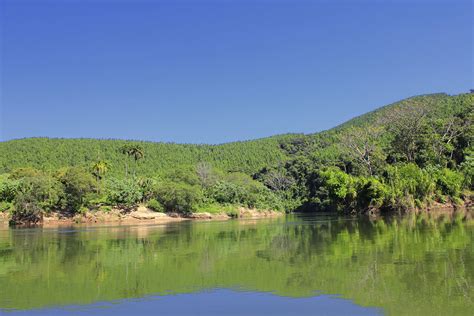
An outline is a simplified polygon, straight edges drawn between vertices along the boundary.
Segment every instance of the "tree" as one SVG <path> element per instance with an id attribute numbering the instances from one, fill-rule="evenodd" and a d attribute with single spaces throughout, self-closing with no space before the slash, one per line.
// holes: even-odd
<path id="1" fill-rule="evenodd" d="M 64 189 L 66 196 L 66 204 L 70 210 L 75 211 L 79 210 L 84 203 L 84 197 L 89 193 L 91 193 L 96 190 L 96 183 L 94 177 L 90 173 L 85 170 L 81 168 L 76 167 L 68 168 L 64 174 L 60 176 L 60 182 L 64 185 Z"/>
<path id="2" fill-rule="evenodd" d="M 186 183 L 180 183 L 170 182 L 166 181 L 161 183 L 157 187 L 157 200 L 163 205 L 165 210 L 169 212 L 188 213 L 194 211 L 198 203 L 202 201 L 202 192 L 200 187 L 196 185 L 190 185 Z"/>
<path id="3" fill-rule="evenodd" d="M 363 128 L 353 128 L 343 134 L 341 140 L 342 145 L 344 146 L 350 157 L 351 157 L 361 164 L 371 177 L 374 173 L 374 165 L 381 160 L 382 154 L 380 146 L 378 144 L 380 143 L 379 139 L 382 134 L 382 129 L 379 127 L 368 126 Z"/>
<path id="4" fill-rule="evenodd" d="M 209 163 L 205 162 L 199 162 L 196 167 L 196 172 L 200 180 L 201 184 L 204 188 L 211 186 L 217 179 L 212 167 Z"/>
<path id="5" fill-rule="evenodd" d="M 142 191 L 138 183 L 132 180 L 125 180 L 111 179 L 107 181 L 107 200 L 111 203 L 116 205 L 125 206 L 133 206 L 141 201 L 143 197 Z"/>
<path id="6" fill-rule="evenodd" d="M 427 104 L 421 103 L 414 103 L 407 105 L 399 106 L 387 111 L 381 119 L 381 123 L 387 127 L 388 131 L 392 134 L 393 138 L 391 144 L 395 154 L 399 156 L 404 160 L 408 162 L 415 162 L 417 152 L 419 148 L 419 143 L 420 137 L 426 127 L 428 110 Z"/>
<path id="7" fill-rule="evenodd" d="M 55 179 L 48 176 L 39 174 L 39 175 L 32 177 L 23 177 L 19 182 L 13 203 L 14 203 L 14 210 L 12 216 L 12 224 L 18 224 L 22 223 L 27 224 L 35 224 L 41 220 L 44 212 L 52 210 L 61 207 L 60 202 L 64 194 L 62 185 Z"/>
<path id="8" fill-rule="evenodd" d="M 127 145 L 129 144 L 122 146 L 119 150 L 122 154 L 126 155 L 128 159 L 132 158 L 135 163 L 135 168 L 133 172 L 133 175 L 135 178 L 136 174 L 136 170 L 138 165 L 138 161 L 144 158 L 144 151 L 143 147 L 137 144 L 135 145 Z M 128 177 L 129 169 L 128 161 L 126 161 L 125 168 L 125 173 L 126 177 Z"/>
<path id="9" fill-rule="evenodd" d="M 98 160 L 100 161 L 95 162 L 92 167 L 92 171 L 95 177 L 96 177 L 97 185 L 97 193 L 99 193 L 99 188 L 103 187 L 101 181 L 102 183 L 103 178 L 110 168 L 110 164 L 106 161 L 102 160 Z"/>
<path id="10" fill-rule="evenodd" d="M 287 173 L 285 169 L 281 168 L 273 169 L 263 168 L 259 173 L 254 176 L 254 178 L 262 182 L 266 186 L 270 189 L 274 191 L 285 191 L 289 189 L 294 183 L 294 179 Z"/>

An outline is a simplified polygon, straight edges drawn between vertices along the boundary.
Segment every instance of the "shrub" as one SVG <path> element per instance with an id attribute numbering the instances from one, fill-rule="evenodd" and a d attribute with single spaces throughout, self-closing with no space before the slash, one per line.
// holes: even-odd
<path id="1" fill-rule="evenodd" d="M 100 194 L 94 193 L 89 193 L 84 196 L 85 205 L 89 208 L 92 209 L 100 207 L 100 206 L 108 203 L 107 196 L 107 195 Z"/>
<path id="2" fill-rule="evenodd" d="M 112 207 L 107 205 L 103 205 L 99 207 L 99 211 L 106 212 L 110 212 L 112 209 Z"/>
<path id="3" fill-rule="evenodd" d="M 253 208 L 268 209 L 279 210 L 283 209 L 283 204 L 279 196 L 277 195 L 261 183 L 252 179 L 248 176 L 240 174 L 234 174 L 226 178 L 228 180 L 220 180 L 208 188 L 205 193 L 210 200 L 222 204 L 232 204 L 245 206 Z"/>
<path id="4" fill-rule="evenodd" d="M 0 202 L 0 212 L 4 212 L 9 211 L 13 208 L 13 204 L 10 202 L 9 202 L 4 201 Z"/>
<path id="5" fill-rule="evenodd" d="M 137 183 L 132 180 L 122 180 L 112 179 L 107 182 L 107 201 L 113 205 L 120 205 L 129 207 L 138 204 L 142 199 L 142 191 L 140 187 Z"/>
<path id="6" fill-rule="evenodd" d="M 414 164 L 401 164 L 403 165 L 389 166 L 387 167 L 384 174 L 386 181 L 390 188 L 391 201 L 395 203 L 397 199 L 404 199 L 409 196 L 420 201 L 425 201 L 433 195 L 435 187 L 435 183 L 433 178 L 429 172 L 420 168 Z"/>
<path id="7" fill-rule="evenodd" d="M 150 209 L 156 212 L 164 212 L 164 208 L 162 204 L 158 201 L 156 199 L 152 199 L 148 201 L 147 206 Z"/>
<path id="8" fill-rule="evenodd" d="M 213 185 L 206 191 L 206 195 L 210 198 L 219 203 L 238 204 L 242 204 L 246 198 L 247 193 L 243 187 L 236 184 L 225 181 L 218 181 Z"/>
<path id="9" fill-rule="evenodd" d="M 81 206 L 77 211 L 78 213 L 83 214 L 87 213 L 89 210 L 87 207 L 83 206 Z"/>
<path id="10" fill-rule="evenodd" d="M 93 192 L 97 189 L 96 186 L 96 182 L 93 176 L 88 172 L 81 168 L 73 167 L 67 169 L 64 173 L 59 176 L 59 178 L 64 187 L 64 191 L 66 196 L 66 205 L 70 210 L 75 211 L 79 211 L 81 207 L 85 204 L 86 200 L 83 198 L 88 194 Z"/>
<path id="11" fill-rule="evenodd" d="M 179 168 L 174 168 L 165 172 L 161 174 L 161 179 L 165 182 L 183 183 L 194 186 L 196 185 L 200 185 L 201 182 L 196 171 L 193 167 L 177 167 Z"/>
<path id="12" fill-rule="evenodd" d="M 198 205 L 196 211 L 200 213 L 205 213 L 203 212 L 214 214 L 225 214 L 232 217 L 238 217 L 239 211 L 238 212 L 238 207 L 237 205 L 227 204 L 224 205 L 216 203 L 203 203 Z"/>
<path id="13" fill-rule="evenodd" d="M 19 180 L 8 179 L 7 175 L 6 175 L 2 176 L 0 176 L 0 201 L 12 202 L 13 201 L 18 190 L 19 182 Z"/>
<path id="14" fill-rule="evenodd" d="M 437 186 L 441 193 L 448 196 L 452 198 L 459 198 L 462 192 L 462 190 L 464 179 L 463 175 L 461 173 L 445 168 L 435 171 L 436 182 Z"/>
<path id="15" fill-rule="evenodd" d="M 464 174 L 464 181 L 463 185 L 465 189 L 474 190 L 474 152 L 472 149 L 471 151 L 467 151 L 465 160 L 461 165 L 460 171 Z"/>
<path id="16" fill-rule="evenodd" d="M 195 209 L 196 205 L 202 201 L 203 197 L 202 192 L 199 186 L 195 185 L 191 185 L 186 183 L 176 183 L 167 181 L 159 184 L 156 191 L 157 199 L 164 207 L 167 212 L 173 212 L 186 213 L 191 212 Z"/>
<path id="17" fill-rule="evenodd" d="M 41 175 L 39 176 L 22 178 L 19 184 L 17 193 L 13 202 L 14 206 L 12 214 L 12 223 L 19 223 L 24 222 L 27 223 L 35 223 L 41 220 L 43 213 L 62 206 L 61 201 L 64 196 L 63 188 L 57 180 L 51 177 Z"/>
<path id="18" fill-rule="evenodd" d="M 140 189 L 142 196 L 142 201 L 147 201 L 151 199 L 153 197 L 156 185 L 157 184 L 155 180 L 152 179 L 140 178 L 137 183 Z"/>
<path id="19" fill-rule="evenodd" d="M 389 189 L 386 185 L 375 178 L 360 178 L 357 184 L 357 203 L 360 208 L 371 208 L 369 207 L 381 208 L 385 203 L 388 198 L 389 194 Z"/>
<path id="20" fill-rule="evenodd" d="M 338 168 L 328 168 L 328 169 L 316 172 L 313 177 L 314 177 L 311 184 L 312 186 L 313 196 L 311 200 L 318 209 L 328 211 L 343 211 L 355 207 L 354 203 L 357 195 L 355 184 L 355 179 Z"/>

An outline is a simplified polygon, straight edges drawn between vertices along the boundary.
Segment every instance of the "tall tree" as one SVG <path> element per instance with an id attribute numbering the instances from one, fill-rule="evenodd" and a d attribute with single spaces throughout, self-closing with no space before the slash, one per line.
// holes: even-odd
<path id="1" fill-rule="evenodd" d="M 129 173 L 129 168 L 128 159 L 133 159 L 134 163 L 135 163 L 135 167 L 133 171 L 133 176 L 137 175 L 136 174 L 136 170 L 138 165 L 138 161 L 144 158 L 144 150 L 142 146 L 138 145 L 125 145 L 121 147 L 120 146 L 119 152 L 127 156 L 127 159 L 125 165 L 125 174 L 127 178 Z"/>
<path id="2" fill-rule="evenodd" d="M 407 162 L 415 162 L 416 156 L 419 146 L 420 137 L 426 128 L 428 111 L 428 106 L 423 103 L 412 103 L 414 104 L 405 105 L 396 107 L 387 112 L 381 119 L 381 123 L 391 132 L 393 136 L 392 145 L 394 153 Z"/>
<path id="3" fill-rule="evenodd" d="M 106 173 L 108 172 L 110 168 L 110 164 L 106 161 L 102 160 L 98 160 L 100 161 L 95 162 L 92 167 L 92 171 L 95 177 L 96 177 L 97 185 L 97 193 L 99 193 L 99 188 L 102 188 L 102 180 Z"/>
<path id="4" fill-rule="evenodd" d="M 382 128 L 378 127 L 369 126 L 362 128 L 353 128 L 345 133 L 341 138 L 341 143 L 346 150 L 350 157 L 362 166 L 371 177 L 374 173 L 374 168 L 378 161 L 382 160 L 382 152 L 379 143 L 380 143 L 379 139 L 382 134 Z"/>

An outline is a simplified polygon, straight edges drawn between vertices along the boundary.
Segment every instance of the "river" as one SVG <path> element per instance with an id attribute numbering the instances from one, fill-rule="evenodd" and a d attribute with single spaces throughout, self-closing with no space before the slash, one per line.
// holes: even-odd
<path id="1" fill-rule="evenodd" d="M 330 215 L 290 215 L 281 218 L 256 220 L 192 221 L 159 225 L 109 226 L 105 225 L 22 229 L 0 228 L 0 314 L 17 315 L 123 315 L 137 314 L 170 315 L 367 315 L 471 315 L 474 308 L 474 222 L 467 213 L 455 215 L 415 215 L 377 219 L 345 217 Z"/>

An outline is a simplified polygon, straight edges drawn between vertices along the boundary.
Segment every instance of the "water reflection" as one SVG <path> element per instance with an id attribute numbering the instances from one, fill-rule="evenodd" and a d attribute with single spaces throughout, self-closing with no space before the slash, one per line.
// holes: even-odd
<path id="1" fill-rule="evenodd" d="M 290 216 L 274 220 L 175 223 L 161 226 L 89 227 L 49 229 L 0 230 L 0 309 L 27 309 L 56 305 L 83 304 L 174 293 L 197 293 L 218 288 L 239 289 L 257 292 L 270 292 L 279 297 L 308 298 L 317 293 L 342 296 L 361 306 L 381 307 L 388 314 L 470 314 L 474 305 L 473 300 L 474 254 L 473 243 L 474 225 L 469 213 L 457 213 L 453 215 L 414 215 L 406 217 L 371 220 L 364 218 L 337 218 L 330 216 Z"/>

